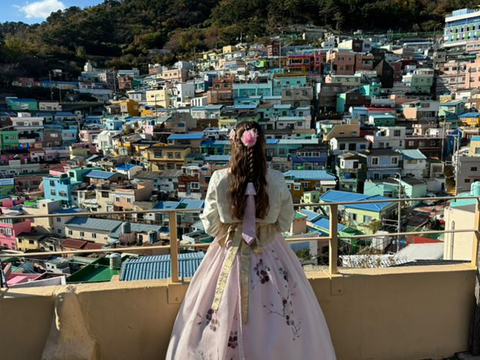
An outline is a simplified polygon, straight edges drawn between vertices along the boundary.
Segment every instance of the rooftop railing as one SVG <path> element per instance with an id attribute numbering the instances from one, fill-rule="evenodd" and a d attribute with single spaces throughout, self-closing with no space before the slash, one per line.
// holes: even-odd
<path id="1" fill-rule="evenodd" d="M 286 239 L 287 242 L 328 241 L 329 247 L 328 273 L 331 275 L 338 274 L 338 259 L 339 239 L 366 239 L 378 236 L 405 237 L 454 233 L 472 233 L 473 239 L 472 255 L 470 265 L 476 268 L 478 264 L 478 249 L 480 237 L 480 197 L 470 196 L 466 197 L 440 197 L 434 198 L 430 197 L 359 201 L 303 204 L 295 204 L 294 208 L 311 207 L 329 207 L 329 236 L 294 236 Z M 474 200 L 475 210 L 475 220 L 471 229 L 444 230 L 410 231 L 390 233 L 386 234 L 339 235 L 339 232 L 331 229 L 338 229 L 338 212 L 340 208 L 350 205 L 387 203 L 395 203 L 399 204 L 407 202 L 448 201 L 457 199 L 466 200 Z M 153 250 L 163 250 L 170 249 L 171 261 L 171 282 L 180 282 L 178 266 L 178 254 L 180 248 L 207 248 L 209 243 L 195 244 L 180 244 L 177 234 L 177 213 L 200 213 L 203 209 L 175 209 L 151 210 L 96 212 L 86 212 L 32 215 L 5 216 L 1 219 L 23 219 L 82 216 L 105 216 L 143 214 L 168 214 L 169 222 L 169 245 L 136 246 L 83 250 L 48 251 L 23 253 L 17 252 L 0 253 L 0 259 L 5 258 L 17 257 L 27 259 L 58 255 L 72 255 L 107 253 L 135 253 Z"/>

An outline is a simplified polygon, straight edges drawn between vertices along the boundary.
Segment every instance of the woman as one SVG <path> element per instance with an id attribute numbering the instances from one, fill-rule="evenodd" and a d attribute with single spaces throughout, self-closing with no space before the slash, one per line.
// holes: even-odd
<path id="1" fill-rule="evenodd" d="M 296 256 L 280 234 L 289 230 L 295 215 L 290 192 L 287 187 L 282 173 L 267 168 L 265 152 L 265 140 L 262 129 L 256 122 L 242 122 L 231 132 L 232 154 L 229 168 L 214 172 L 209 183 L 202 219 L 206 233 L 216 237 L 191 282 L 175 323 L 167 354 L 167 359 L 202 359 L 293 360 L 314 359 L 327 360 L 336 359 L 328 328 L 316 297 Z"/>

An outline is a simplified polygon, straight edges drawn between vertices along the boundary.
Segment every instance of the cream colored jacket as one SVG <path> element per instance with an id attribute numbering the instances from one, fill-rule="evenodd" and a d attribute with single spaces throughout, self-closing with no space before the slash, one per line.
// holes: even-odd
<path id="1" fill-rule="evenodd" d="M 230 211 L 231 201 L 229 193 L 229 168 L 214 171 L 210 180 L 205 201 L 205 205 L 203 213 L 200 217 L 203 223 L 204 227 L 206 233 L 212 236 L 216 236 L 220 230 L 223 224 L 236 223 L 241 221 L 232 216 Z M 266 178 L 267 182 L 267 192 L 269 199 L 269 206 L 267 216 L 263 219 L 255 219 L 259 223 L 266 223 L 277 224 L 281 232 L 289 230 L 295 214 L 291 194 L 287 187 L 283 174 L 276 170 L 268 169 Z"/>

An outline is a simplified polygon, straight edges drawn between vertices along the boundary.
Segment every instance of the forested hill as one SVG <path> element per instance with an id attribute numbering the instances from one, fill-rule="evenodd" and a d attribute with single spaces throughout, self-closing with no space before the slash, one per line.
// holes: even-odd
<path id="1" fill-rule="evenodd" d="M 111 66 L 143 66 L 149 61 L 169 62 L 171 58 L 152 59 L 147 50 L 153 48 L 166 48 L 171 50 L 175 56 L 181 56 L 195 49 L 199 51 L 235 42 L 240 35 L 247 40 L 278 31 L 279 26 L 298 23 L 326 26 L 334 30 L 401 30 L 427 31 L 442 28 L 445 14 L 461 7 L 476 7 L 480 0 L 107 0 L 102 4 L 85 9 L 74 7 L 54 13 L 42 24 L 29 26 L 22 23 L 0 23 L 0 66 L 3 71 L 18 71 L 20 63 L 22 69 L 33 76 L 43 74 L 46 68 L 59 62 L 73 71 L 87 58 L 108 59 Z"/>

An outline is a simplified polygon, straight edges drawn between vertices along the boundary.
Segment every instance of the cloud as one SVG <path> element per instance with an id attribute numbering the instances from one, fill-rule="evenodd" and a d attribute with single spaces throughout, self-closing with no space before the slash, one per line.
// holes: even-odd
<path id="1" fill-rule="evenodd" d="M 30 19 L 34 18 L 41 19 L 46 19 L 51 13 L 56 11 L 65 9 L 64 3 L 59 0 L 41 0 L 34 2 L 30 3 L 20 8 L 20 11 L 24 13 L 26 17 Z"/>

